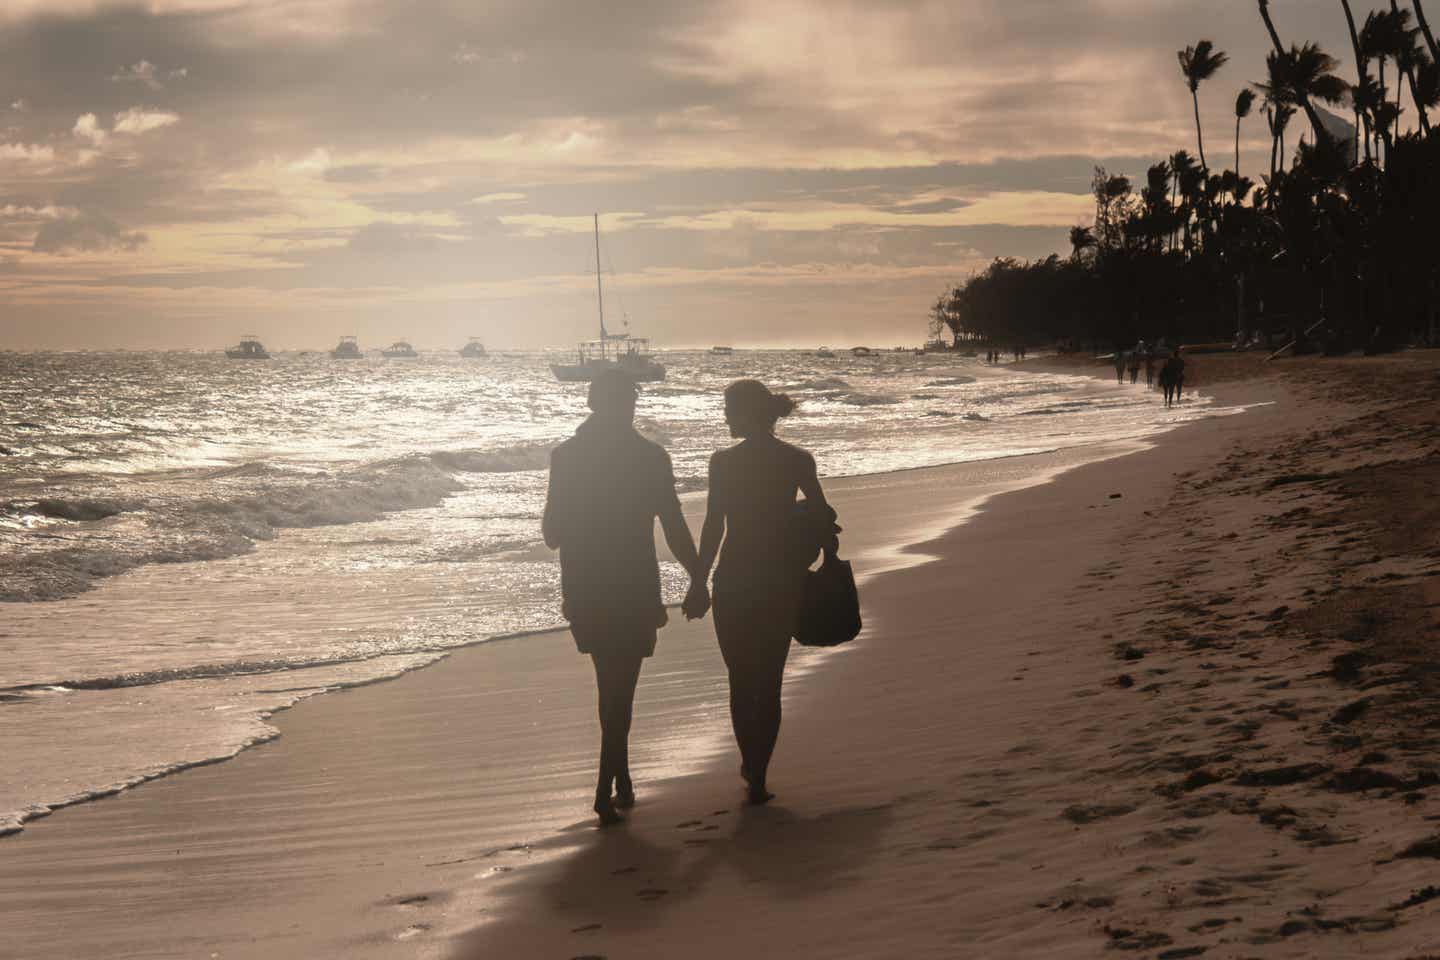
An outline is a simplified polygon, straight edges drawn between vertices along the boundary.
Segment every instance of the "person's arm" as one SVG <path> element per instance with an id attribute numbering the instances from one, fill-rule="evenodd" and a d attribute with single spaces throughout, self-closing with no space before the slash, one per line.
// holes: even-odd
<path id="1" fill-rule="evenodd" d="M 725 533 L 726 521 L 725 510 L 719 484 L 717 480 L 716 462 L 713 456 L 710 462 L 706 515 L 703 523 L 698 560 L 698 578 L 702 583 L 707 580 L 716 558 Z"/>
<path id="2" fill-rule="evenodd" d="M 558 480 L 554 455 L 552 451 L 548 481 L 547 496 L 542 518 L 542 536 L 547 547 L 553 550 L 560 547 L 562 539 L 561 529 L 563 525 L 561 518 L 564 508 L 561 502 L 565 499 L 562 490 L 562 483 Z"/>
<path id="3" fill-rule="evenodd" d="M 684 517 L 675 487 L 673 472 L 668 455 L 664 455 L 664 475 L 657 514 L 668 546 L 675 558 L 694 580 L 699 569 L 699 562 L 693 537 Z"/>
<path id="4" fill-rule="evenodd" d="M 798 482 L 799 489 L 809 503 L 816 507 L 829 507 L 818 478 L 817 467 L 813 455 L 803 451 L 803 455 Z"/>

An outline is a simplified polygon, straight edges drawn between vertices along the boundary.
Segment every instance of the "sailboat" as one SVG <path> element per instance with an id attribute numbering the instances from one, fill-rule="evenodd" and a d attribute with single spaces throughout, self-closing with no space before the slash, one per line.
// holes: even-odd
<path id="1" fill-rule="evenodd" d="M 578 347 L 576 362 L 572 364 L 551 364 L 551 371 L 558 380 L 564 382 L 588 382 L 599 372 L 610 369 L 618 369 L 628 374 L 638 382 L 664 381 L 667 370 L 648 353 L 649 338 L 634 337 L 627 333 L 611 333 L 607 331 L 603 308 L 603 290 L 601 284 L 598 214 L 594 214 L 594 228 L 596 259 L 597 300 L 599 311 L 600 338 L 596 340 L 582 342 Z"/>

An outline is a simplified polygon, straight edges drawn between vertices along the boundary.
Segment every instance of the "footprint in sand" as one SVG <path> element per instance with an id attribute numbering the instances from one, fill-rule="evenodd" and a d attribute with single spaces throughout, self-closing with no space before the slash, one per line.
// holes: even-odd
<path id="1" fill-rule="evenodd" d="M 399 896 L 388 898 L 381 902 L 387 905 L 407 907 L 414 906 L 420 906 L 429 903 L 432 897 L 431 894 L 424 893 L 404 896 Z"/>
<path id="2" fill-rule="evenodd" d="M 574 928 L 569 932 L 574 933 L 584 933 L 596 931 L 602 929 L 603 925 L 600 923 L 590 923 Z"/>
<path id="3" fill-rule="evenodd" d="M 430 925 L 426 923 L 416 923 L 410 925 L 395 936 L 397 940 L 407 940 L 420 935 L 426 932 L 430 929 Z"/>
<path id="4" fill-rule="evenodd" d="M 676 825 L 676 829 L 685 829 L 702 825 L 704 821 L 698 820 L 689 820 Z"/>
<path id="5" fill-rule="evenodd" d="M 637 872 L 639 868 L 633 865 L 620 868 L 612 871 L 612 875 L 622 875 Z"/>
<path id="6" fill-rule="evenodd" d="M 668 890 L 661 888 L 645 888 L 636 892 L 636 896 L 644 901 L 651 902 L 659 900 L 668 894 Z"/>

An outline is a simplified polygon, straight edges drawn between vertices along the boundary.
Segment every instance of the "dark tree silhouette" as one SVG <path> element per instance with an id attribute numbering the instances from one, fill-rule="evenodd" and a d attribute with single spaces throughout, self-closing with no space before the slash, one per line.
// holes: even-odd
<path id="1" fill-rule="evenodd" d="M 1206 166 L 1200 115 L 1198 104 L 1198 90 L 1201 83 L 1214 76 L 1228 60 L 1228 55 L 1215 49 L 1212 40 L 1203 40 L 1177 53 L 1177 58 L 1188 87 L 1192 95 L 1197 136 L 1197 145 L 1202 168 Z"/>

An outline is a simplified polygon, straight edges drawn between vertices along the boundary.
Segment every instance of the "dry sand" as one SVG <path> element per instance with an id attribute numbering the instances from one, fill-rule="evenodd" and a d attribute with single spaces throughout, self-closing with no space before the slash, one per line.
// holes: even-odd
<path id="1" fill-rule="evenodd" d="M 586 667 L 562 634 L 478 647 L 395 681 L 307 702 L 277 719 L 283 738 L 236 758 L 61 813 L 0 844 L 0 955 L 49 956 L 818 957 L 1285 956 L 1420 957 L 1440 949 L 1436 876 L 1435 678 L 1428 651 L 1436 637 L 1440 360 L 1418 354 L 1370 361 L 1292 361 L 1263 379 L 1213 388 L 1231 402 L 1278 402 L 1177 429 L 1153 449 L 1081 467 L 1048 484 L 995 496 L 978 516 L 921 548 L 932 561 L 878 575 L 863 586 L 867 631 L 850 648 L 795 658 L 810 675 L 790 685 L 770 807 L 745 808 L 723 718 L 723 680 L 708 625 L 672 625 L 643 679 L 635 747 L 642 799 L 626 826 L 600 832 L 579 816 L 590 784 L 594 732 Z M 899 550 L 1030 468 L 1015 464 L 898 474 L 835 485 L 849 542 L 874 569 L 898 567 Z"/>

